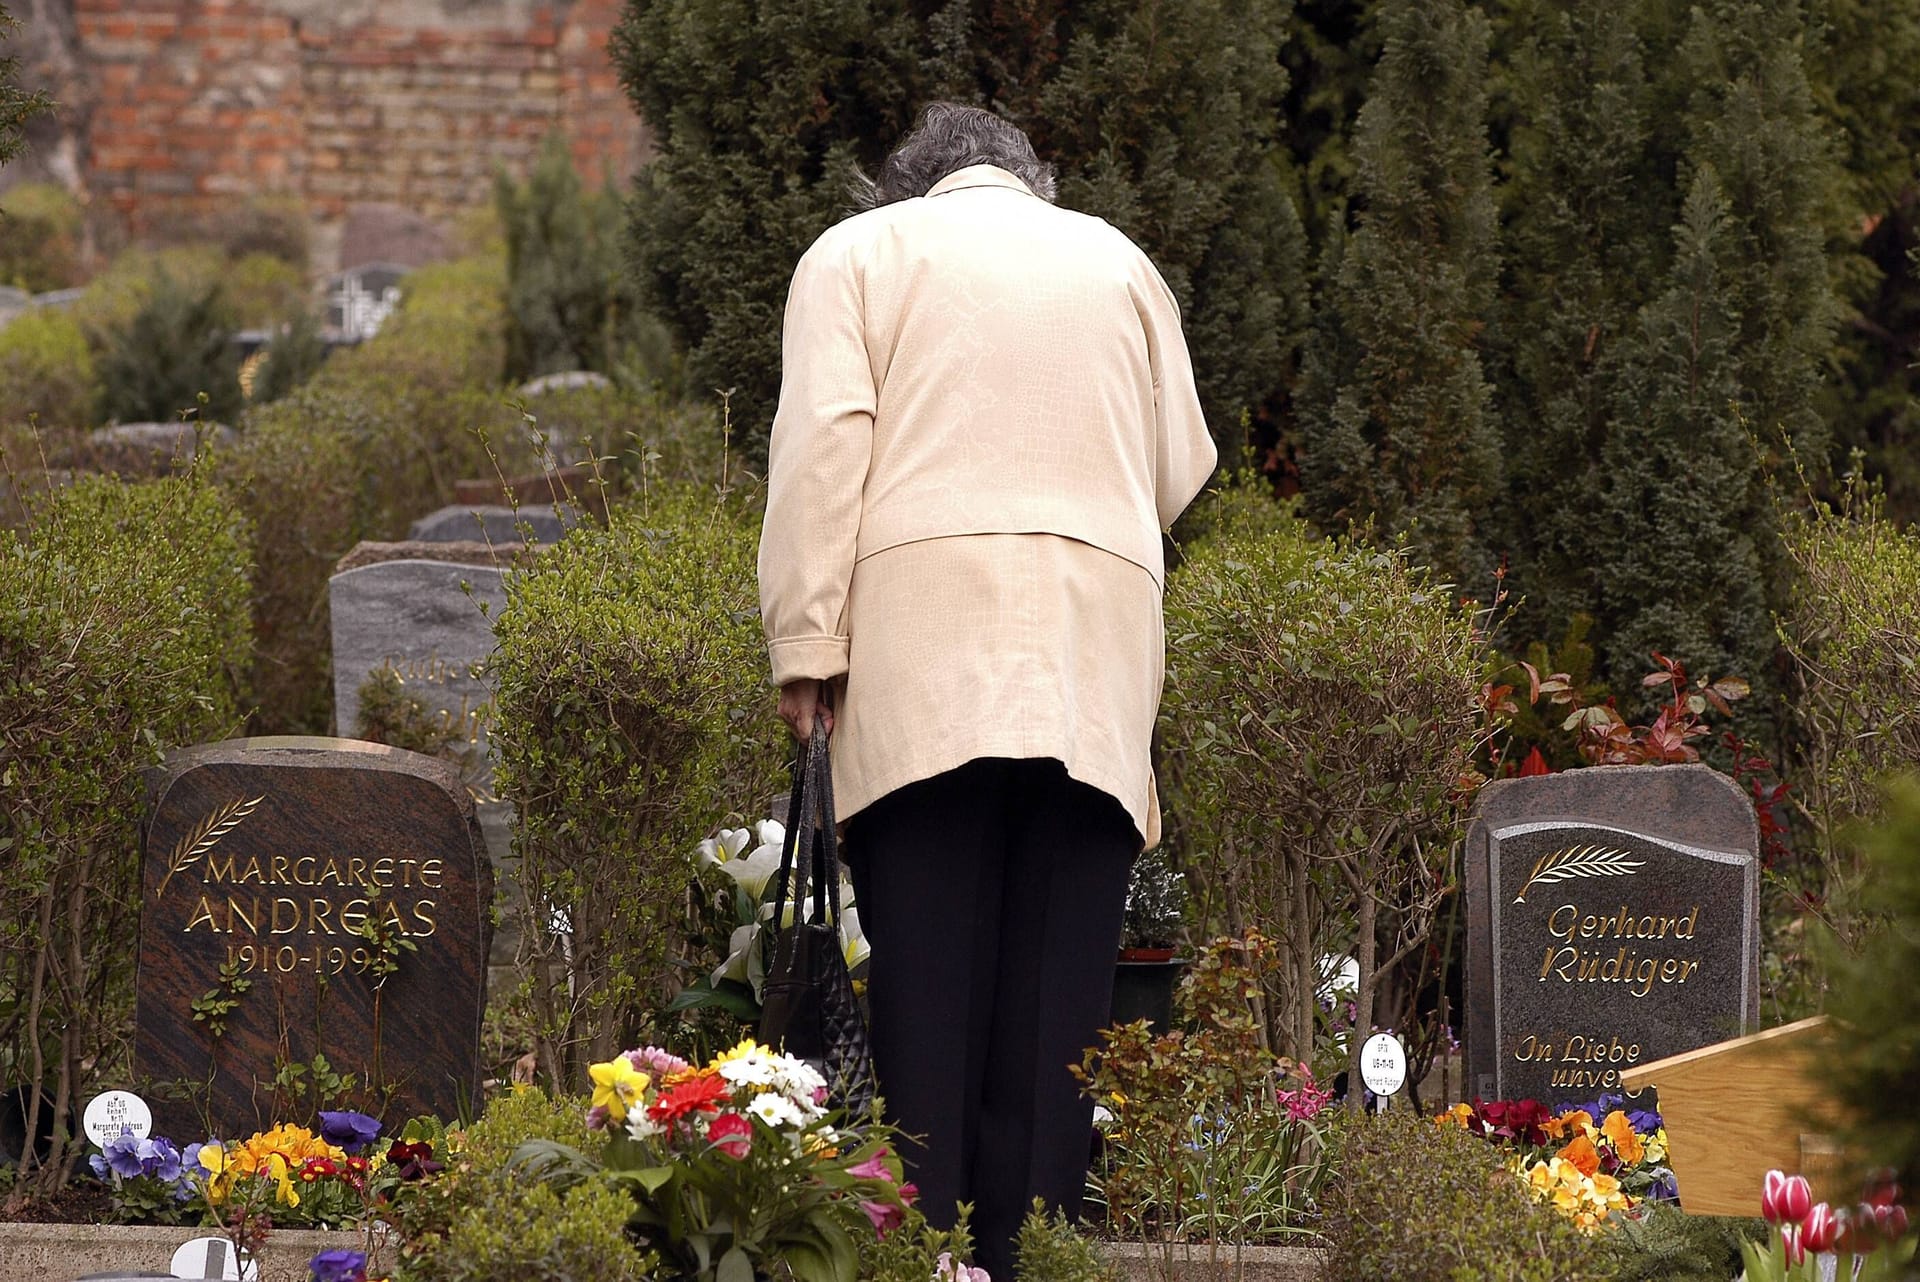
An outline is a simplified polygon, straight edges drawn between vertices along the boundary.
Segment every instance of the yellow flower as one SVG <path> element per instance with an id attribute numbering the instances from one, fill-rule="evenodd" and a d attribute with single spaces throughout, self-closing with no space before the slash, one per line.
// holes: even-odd
<path id="1" fill-rule="evenodd" d="M 591 1103 L 593 1107 L 605 1107 L 614 1122 L 624 1122 L 629 1108 L 641 1099 L 651 1080 L 648 1075 L 637 1070 L 626 1056 L 621 1055 L 608 1062 L 590 1065 L 590 1075 L 595 1087 Z"/>
<path id="2" fill-rule="evenodd" d="M 202 1146 L 198 1154 L 198 1162 L 207 1173 L 206 1192 L 210 1203 L 217 1204 L 225 1200 L 236 1171 L 229 1157 L 221 1146 L 209 1143 Z"/>
<path id="3" fill-rule="evenodd" d="M 1645 1140 L 1645 1160 L 1651 1163 L 1658 1164 L 1664 1162 L 1668 1155 L 1668 1145 L 1666 1131 L 1663 1126 Z"/>
<path id="4" fill-rule="evenodd" d="M 723 1064 L 758 1053 L 768 1055 L 773 1054 L 772 1048 L 759 1045 L 753 1038 L 749 1037 L 744 1039 L 731 1049 L 715 1057 L 708 1067 L 717 1068 Z"/>
<path id="5" fill-rule="evenodd" d="M 1435 1119 L 1437 1125 L 1444 1127 L 1450 1125 L 1463 1129 L 1467 1128 L 1469 1121 L 1474 1117 L 1474 1111 L 1469 1104 L 1459 1103 L 1438 1115 Z"/>
<path id="6" fill-rule="evenodd" d="M 278 1182 L 277 1200 L 289 1206 L 298 1206 L 300 1199 L 299 1194 L 292 1181 L 290 1164 L 282 1154 L 274 1152 L 267 1155 L 262 1170 Z"/>

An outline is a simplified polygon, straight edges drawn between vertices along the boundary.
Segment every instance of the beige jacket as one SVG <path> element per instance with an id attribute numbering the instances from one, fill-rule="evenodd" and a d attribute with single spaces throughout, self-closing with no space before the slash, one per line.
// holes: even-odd
<path id="1" fill-rule="evenodd" d="M 985 164 L 952 173 L 925 196 L 854 216 L 822 234 L 796 267 L 785 318 L 782 391 L 770 443 L 768 500 L 759 565 L 763 617 L 775 680 L 846 678 L 834 741 L 836 788 L 843 818 L 890 789 L 984 755 L 1058 756 L 1075 775 L 1118 796 L 1149 841 L 1158 835 L 1147 748 L 1162 678 L 1158 604 L 1164 573 L 1161 535 L 1211 477 L 1215 464 L 1172 294 L 1146 256 L 1110 224 L 1040 201 L 1013 174 Z M 1049 536 L 1044 566 L 1033 558 L 1012 536 Z M 982 726 L 981 708 L 995 703 L 1016 726 Z M 1124 716 L 1124 727 L 1094 727 L 1089 717 Z M 903 682 L 900 676 L 924 671 L 949 677 Z M 867 629 L 853 629 L 855 595 Z"/>

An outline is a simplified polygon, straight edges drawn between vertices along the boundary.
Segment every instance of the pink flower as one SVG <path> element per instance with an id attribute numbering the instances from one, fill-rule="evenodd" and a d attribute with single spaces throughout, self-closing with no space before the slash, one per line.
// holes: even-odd
<path id="1" fill-rule="evenodd" d="M 933 1282 L 991 1282 L 990 1275 L 985 1269 L 969 1265 L 953 1259 L 950 1252 L 941 1252 L 938 1258 Z"/>
<path id="2" fill-rule="evenodd" d="M 1303 1067 L 1300 1072 L 1305 1084 L 1299 1089 L 1291 1091 L 1283 1090 L 1276 1091 L 1276 1101 L 1285 1110 L 1289 1121 L 1301 1121 L 1314 1119 L 1330 1102 L 1333 1094 L 1331 1090 L 1316 1087 L 1311 1070 Z"/>
<path id="3" fill-rule="evenodd" d="M 605 1129 L 611 1113 L 606 1105 L 597 1105 L 588 1110 L 585 1120 L 586 1127 L 590 1130 L 600 1130 Z"/>
<path id="4" fill-rule="evenodd" d="M 874 1201 L 869 1200 L 860 1202 L 860 1207 L 868 1216 L 878 1237 L 884 1238 L 887 1233 L 904 1222 L 905 1216 L 902 1207 Z"/>
<path id="5" fill-rule="evenodd" d="M 1796 1266 L 1805 1260 L 1807 1252 L 1802 1237 L 1800 1224 L 1789 1223 L 1780 1226 L 1786 1264 Z"/>
<path id="6" fill-rule="evenodd" d="M 1811 1189 L 1805 1178 L 1799 1175 L 1787 1176 L 1779 1169 L 1767 1171 L 1763 1185 L 1762 1216 L 1771 1225 L 1797 1224 L 1805 1219 L 1812 1207 Z"/>
<path id="7" fill-rule="evenodd" d="M 707 1130 L 707 1139 L 718 1150 L 735 1159 L 743 1159 L 747 1154 L 751 1144 L 752 1124 L 746 1117 L 738 1113 L 728 1112 L 715 1117 L 709 1124 Z"/>
<path id="8" fill-rule="evenodd" d="M 917 1200 L 919 1192 L 916 1184 L 912 1182 L 900 1184 L 898 1192 L 903 1205 L 912 1206 Z"/>
<path id="9" fill-rule="evenodd" d="M 636 1070 L 649 1073 L 657 1078 L 664 1077 L 687 1071 L 690 1067 L 688 1062 L 658 1047 L 649 1046 L 627 1052 L 627 1057 Z"/>
<path id="10" fill-rule="evenodd" d="M 1811 1208 L 1801 1225 L 1801 1235 L 1805 1250 L 1817 1254 L 1832 1250 L 1839 1235 L 1840 1223 L 1831 1206 L 1824 1201 Z"/>
<path id="11" fill-rule="evenodd" d="M 869 1159 L 848 1169 L 848 1174 L 860 1179 L 880 1180 L 889 1183 L 894 1182 L 894 1176 L 883 1160 L 888 1154 L 888 1149 L 880 1148 Z"/>

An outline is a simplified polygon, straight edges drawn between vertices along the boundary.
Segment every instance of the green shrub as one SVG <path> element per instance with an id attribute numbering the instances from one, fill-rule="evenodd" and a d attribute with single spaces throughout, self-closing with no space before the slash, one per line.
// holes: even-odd
<path id="1" fill-rule="evenodd" d="M 19 316 L 0 330 L 0 419 L 18 423 L 33 420 L 50 429 L 79 429 L 91 426 L 99 393 L 94 361 L 81 326 L 63 310 L 41 307 Z"/>
<path id="2" fill-rule="evenodd" d="M 236 728 L 250 641 L 247 619 L 248 550 L 244 522 L 201 477 L 192 475 L 136 485 L 91 476 L 43 498 L 23 532 L 0 531 L 0 899 L 0 1008 L 10 1012 L 0 1049 L 9 1077 L 54 1088 L 49 1107 L 75 1108 L 100 1086 L 126 1077 L 131 1013 L 142 771 L 166 748 L 224 737 Z"/>
<path id="3" fill-rule="evenodd" d="M 1350 951 L 1360 966 L 1356 1026 L 1405 1027 L 1412 1010 L 1375 1009 L 1376 981 L 1400 960 L 1418 955 L 1452 879 L 1452 856 L 1463 819 L 1460 786 L 1485 730 L 1478 704 L 1483 664 L 1482 643 L 1471 612 L 1400 554 L 1309 537 L 1297 522 L 1275 525 L 1269 512 L 1254 507 L 1189 548 L 1167 591 L 1169 669 L 1161 723 L 1168 802 L 1204 928 L 1236 933 L 1250 926 L 1283 943 L 1282 960 L 1270 982 L 1269 1024 L 1276 1048 L 1305 1059 L 1314 1052 L 1319 956 Z"/>
<path id="4" fill-rule="evenodd" d="M 1779 625 L 1798 674 L 1796 710 L 1808 759 L 1796 774 L 1797 790 L 1806 798 L 1828 853 L 1849 821 L 1875 815 L 1882 785 L 1894 774 L 1920 770 L 1920 533 L 1900 528 L 1886 518 L 1877 500 L 1855 485 L 1843 494 L 1840 506 L 1790 516 L 1785 524 L 1786 547 L 1798 573 Z"/>
<path id="5" fill-rule="evenodd" d="M 181 284 L 162 268 L 129 322 L 108 332 L 98 364 L 101 389 L 100 417 L 120 422 L 173 421 L 197 405 L 201 394 L 208 398 L 198 414 L 205 421 L 231 423 L 242 406 L 238 355 L 230 340 L 237 325 L 218 285 L 200 289 Z"/>
<path id="6" fill-rule="evenodd" d="M 464 1147 L 449 1155 L 448 1169 L 399 1200 L 397 1206 L 406 1244 L 401 1255 L 404 1275 L 415 1282 L 580 1282 L 584 1280 L 649 1278 L 654 1262 L 628 1239 L 624 1226 L 633 1209 L 630 1196 L 609 1184 L 587 1180 L 558 1194 L 548 1182 L 525 1179 L 510 1163 L 514 1150 L 529 1140 L 546 1140 L 589 1151 L 604 1144 L 606 1135 L 585 1130 L 583 1103 L 565 1096 L 551 1101 L 538 1089 L 513 1089 L 495 1099 L 466 1133 Z"/>
<path id="7" fill-rule="evenodd" d="M 1093 1244 L 1059 1213 L 1050 1214 L 1038 1199 L 1021 1227 L 1015 1240 L 1015 1253 L 1021 1282 L 1116 1282 L 1120 1274 L 1102 1259 Z"/>
<path id="8" fill-rule="evenodd" d="M 328 352 L 318 317 L 310 311 L 301 311 L 276 332 L 255 370 L 248 393 L 251 404 L 261 405 L 282 399 L 311 379 L 327 358 Z"/>
<path id="9" fill-rule="evenodd" d="M 1910 1189 L 1920 1185 L 1920 1104 L 1912 1088 L 1920 1076 L 1920 994 L 1906 979 L 1920 963 L 1920 780 L 1909 777 L 1887 789 L 1881 824 L 1858 839 L 1864 855 L 1863 879 L 1872 887 L 1870 905 L 1878 921 L 1854 951 L 1831 946 L 1827 960 L 1833 980 L 1829 1009 L 1840 1028 L 1833 1075 L 1836 1095 L 1856 1118 L 1851 1138 L 1858 1158 L 1896 1168 L 1901 1184 Z"/>
<path id="10" fill-rule="evenodd" d="M 1670 1205 L 1648 1202 L 1641 1218 L 1626 1220 L 1596 1241 L 1606 1264 L 1605 1275 L 1611 1282 L 1724 1282 L 1741 1274 L 1741 1241 L 1762 1241 L 1769 1233 L 1764 1221 L 1689 1215 Z"/>
<path id="11" fill-rule="evenodd" d="M 1356 1119 L 1343 1132 L 1338 1177 L 1328 1183 L 1326 1230 L 1330 1282 L 1376 1282 L 1384 1277 L 1410 1282 L 1593 1282 L 1608 1276 L 1598 1249 L 1552 1207 L 1534 1202 L 1493 1146 L 1456 1128 L 1442 1128 L 1414 1113 L 1396 1110 L 1381 1116 Z"/>
<path id="12" fill-rule="evenodd" d="M 0 284 L 36 293 L 69 287 L 79 282 L 79 260 L 83 213 L 76 199 L 63 188 L 47 183 L 23 183 L 0 196 Z"/>
<path id="13" fill-rule="evenodd" d="M 242 328 L 269 328 L 292 322 L 310 311 L 309 291 L 304 271 L 269 253 L 252 252 L 230 262 L 223 275 L 224 291 L 236 321 Z"/>
<path id="14" fill-rule="evenodd" d="M 714 817 L 757 802 L 775 789 L 780 758 L 757 613 L 755 517 L 736 497 L 665 486 L 612 514 L 609 525 L 578 528 L 507 581 L 507 604 L 496 624 L 496 790 L 517 809 L 515 844 L 526 902 L 555 910 L 529 912 L 528 947 L 534 951 L 532 1002 L 541 1067 L 558 1083 L 585 1080 L 585 1066 L 645 1038 L 676 985 L 671 966 L 691 875 L 690 852 Z M 555 915 L 563 915 L 571 936 L 555 935 Z"/>
<path id="15" fill-rule="evenodd" d="M 492 475 L 497 464 L 510 475 L 539 469 L 540 459 L 497 384 L 501 340 L 497 266 L 463 261 L 415 272 L 401 306 L 373 340 L 330 359 L 295 392 L 253 410 L 240 440 L 221 461 L 222 476 L 260 531 L 254 595 L 259 646 L 253 684 L 259 703 L 255 733 L 326 733 L 331 723 L 330 628 L 325 592 L 334 565 L 361 540 L 402 538 L 412 520 L 452 501 L 455 480 Z"/>
<path id="16" fill-rule="evenodd" d="M 550 134 L 526 183 L 516 183 L 503 172 L 497 180 L 495 202 L 505 232 L 508 278 L 507 374 L 511 381 L 571 370 L 610 372 L 639 315 L 622 258 L 621 204 L 611 188 L 593 194 L 584 190 L 564 136 Z"/>
<path id="17" fill-rule="evenodd" d="M 133 248 L 117 254 L 105 269 L 88 281 L 83 292 L 71 310 L 97 351 L 108 345 L 115 334 L 126 329 L 150 299 L 161 276 L 168 277 L 189 292 L 207 292 L 220 285 L 226 261 L 217 249 L 202 244 L 155 250 Z"/>

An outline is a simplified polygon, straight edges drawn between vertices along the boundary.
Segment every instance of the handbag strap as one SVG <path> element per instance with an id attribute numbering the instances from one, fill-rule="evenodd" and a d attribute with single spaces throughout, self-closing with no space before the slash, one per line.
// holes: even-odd
<path id="1" fill-rule="evenodd" d="M 792 768 L 794 784 L 790 797 L 786 834 L 776 881 L 776 930 L 786 903 L 803 903 L 812 889 L 815 920 L 838 926 L 838 886 L 840 878 L 832 794 L 831 768 L 823 717 L 817 713 L 814 729 L 806 743 L 798 748 Z M 799 856 L 803 840 L 806 847 L 806 857 Z"/>

